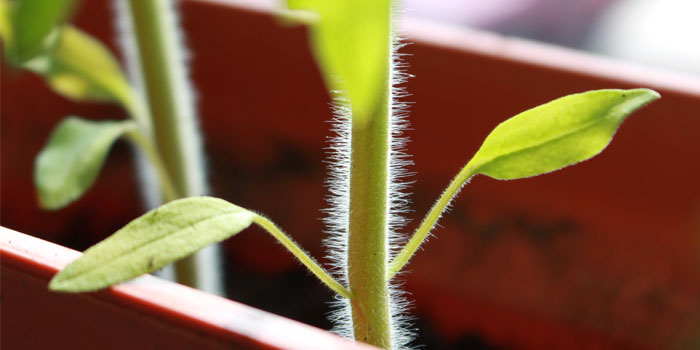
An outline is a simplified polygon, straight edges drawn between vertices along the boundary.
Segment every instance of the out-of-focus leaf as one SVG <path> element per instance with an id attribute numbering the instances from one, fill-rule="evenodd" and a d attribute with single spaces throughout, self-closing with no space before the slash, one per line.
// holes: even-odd
<path id="1" fill-rule="evenodd" d="M 133 121 L 90 121 L 75 117 L 68 117 L 55 129 L 47 144 L 39 154 L 36 159 L 34 178 L 40 204 L 43 208 L 55 210 L 68 204 L 81 196 L 85 191 L 91 187 L 103 165 L 107 154 L 113 143 L 121 136 L 128 131 L 137 127 Z"/>
<path id="2" fill-rule="evenodd" d="M 14 7 L 13 4 L 7 2 L 7 0 L 0 0 L 0 35 L 4 43 L 4 51 L 7 53 L 9 47 L 12 46 L 13 37 L 12 32 L 11 17 L 11 13 Z"/>
<path id="3" fill-rule="evenodd" d="M 98 41 L 76 28 L 66 25 L 59 33 L 57 47 L 49 54 L 40 56 L 25 63 L 25 67 L 45 77 L 52 88 L 63 95 L 76 100 L 92 100 L 121 102 L 126 108 L 131 110 L 134 98 L 130 86 L 119 65 L 111 53 Z"/>
<path id="4" fill-rule="evenodd" d="M 22 0 L 14 4 L 12 13 L 9 17 L 12 29 L 12 39 L 10 44 L 7 48 L 9 57 L 13 62 L 20 63 L 31 58 L 36 56 L 42 52 L 50 35 L 70 14 L 75 4 L 75 0 Z"/>
<path id="5" fill-rule="evenodd" d="M 391 4 L 389 0 L 287 0 L 288 7 L 293 10 L 310 10 L 318 12 L 320 17 L 311 27 L 311 40 L 314 53 L 324 75 L 327 84 L 331 89 L 345 91 L 350 99 L 353 112 L 353 126 L 361 128 L 368 124 L 372 117 L 381 107 L 382 95 L 388 85 L 391 48 L 390 42 Z"/>
<path id="6" fill-rule="evenodd" d="M 85 251 L 83 255 L 56 275 L 49 284 L 49 288 L 56 291 L 73 292 L 81 292 L 97 290 L 156 270 L 168 264 L 183 258 L 209 245 L 233 236 L 248 227 L 257 214 L 223 200 L 210 197 L 190 197 L 173 201 L 153 210 L 134 220 L 108 238 Z"/>
<path id="7" fill-rule="evenodd" d="M 589 159 L 602 151 L 609 143 L 620 124 L 633 112 L 639 108 L 660 97 L 657 92 L 647 89 L 634 89 L 632 90 L 598 90 L 566 96 L 521 113 L 498 125 L 485 140 L 481 147 L 467 165 L 475 174 L 479 173 L 498 179 L 514 179 L 533 176 L 553 171 Z"/>

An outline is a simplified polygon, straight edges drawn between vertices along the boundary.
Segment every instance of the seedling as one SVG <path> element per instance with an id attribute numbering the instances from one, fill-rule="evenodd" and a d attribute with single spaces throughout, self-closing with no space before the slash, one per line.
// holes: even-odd
<path id="1" fill-rule="evenodd" d="M 178 36 L 175 16 L 171 3 L 160 1 L 117 1 L 117 14 L 122 28 L 120 34 L 133 80 L 139 82 L 142 92 L 127 80 L 115 58 L 100 42 L 88 34 L 65 22 L 75 4 L 76 0 L 24 0 L 16 2 L 0 1 L 1 30 L 5 47 L 5 57 L 14 65 L 34 72 L 42 76 L 54 91 L 72 100 L 112 102 L 120 104 L 131 117 L 127 120 L 92 121 L 74 116 L 67 117 L 57 126 L 45 147 L 37 157 L 34 175 L 40 207 L 49 210 L 59 210 L 82 196 L 94 183 L 104 163 L 109 150 L 116 140 L 124 138 L 135 146 L 148 208 L 176 199 L 205 193 L 200 140 L 194 121 L 194 109 Z M 217 271 L 202 265 L 216 266 L 211 248 L 198 264 L 194 259 L 180 263 L 176 269 L 177 279 L 183 283 L 220 293 L 220 283 L 209 278 Z"/>
<path id="2" fill-rule="evenodd" d="M 335 98 L 336 112 L 334 124 L 338 135 L 333 144 L 329 217 L 329 254 L 335 262 L 330 271 L 322 267 L 271 221 L 263 215 L 216 198 L 200 197 L 175 200 L 149 212 L 131 222 L 104 241 L 90 248 L 79 258 L 54 277 L 49 286 L 52 290 L 67 292 L 93 291 L 151 272 L 185 257 L 210 244 L 229 238 L 253 224 L 259 225 L 274 237 L 317 277 L 338 295 L 337 331 L 348 337 L 387 349 L 404 349 L 412 337 L 402 322 L 403 312 L 397 286 L 392 283 L 426 238 L 462 187 L 473 177 L 480 174 L 503 180 L 523 178 L 551 172 L 593 157 L 605 148 L 620 125 L 632 112 L 658 98 L 659 94 L 647 89 L 617 90 L 599 90 L 566 96 L 516 115 L 497 126 L 487 137 L 479 149 L 450 183 L 407 242 L 401 239 L 401 215 L 406 206 L 405 186 L 401 181 L 404 166 L 401 131 L 405 123 L 405 108 L 397 100 L 402 94 L 397 85 L 405 78 L 397 52 L 398 43 L 392 30 L 391 5 L 389 1 L 363 0 L 332 1 L 322 0 L 288 0 L 287 18 L 310 20 L 311 44 L 324 77 Z"/>

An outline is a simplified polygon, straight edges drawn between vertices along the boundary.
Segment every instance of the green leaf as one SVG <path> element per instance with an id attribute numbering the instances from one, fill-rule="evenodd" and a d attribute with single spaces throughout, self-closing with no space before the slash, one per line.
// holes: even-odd
<path id="1" fill-rule="evenodd" d="M 12 17 L 11 16 L 14 11 L 14 4 L 10 3 L 6 0 L 0 0 L 0 37 L 1 35 L 4 44 L 3 51 L 5 52 L 6 58 L 9 54 L 8 52 L 12 50 L 13 44 L 13 38 Z"/>
<path id="2" fill-rule="evenodd" d="M 603 150 L 610 142 L 614 133 L 627 116 L 639 108 L 660 97 L 657 92 L 647 89 L 635 89 L 631 90 L 598 90 L 566 96 L 521 113 L 497 126 L 486 139 L 480 148 L 465 168 L 470 168 L 473 174 L 482 174 L 498 179 L 514 179 L 528 177 L 550 172 L 589 159 Z"/>
<path id="3" fill-rule="evenodd" d="M 350 99 L 353 111 L 353 126 L 365 126 L 379 107 L 384 84 L 388 84 L 388 70 L 390 59 L 390 25 L 391 3 L 387 0 L 287 0 L 288 7 L 293 10 L 310 10 L 318 12 L 320 18 L 311 27 L 311 34 L 312 47 L 327 84 L 331 89 L 345 91 Z"/>
<path id="4" fill-rule="evenodd" d="M 89 121 L 75 117 L 69 117 L 60 123 L 51 136 L 47 144 L 37 157 L 35 167 L 34 178 L 41 206 L 46 209 L 59 209 L 81 196 L 94 182 L 103 164 L 110 147 L 120 136 L 136 127 L 134 121 Z"/>
<path id="5" fill-rule="evenodd" d="M 221 241 L 236 234 L 249 226 L 257 214 L 223 200 L 209 197 L 191 197 L 170 202 L 137 218 L 108 238 L 85 251 L 83 255 L 56 275 L 49 284 L 49 288 L 56 291 L 73 292 L 94 291 L 154 271 L 168 264 L 183 258 L 210 244 Z"/>
<path id="6" fill-rule="evenodd" d="M 628 115 L 650 102 L 659 98 L 660 94 L 648 89 L 635 89 L 631 90 L 599 90 L 566 96 L 524 112 L 498 125 L 487 138 L 474 156 L 452 181 L 428 213 L 423 221 L 408 242 L 389 264 L 388 269 L 389 280 L 394 277 L 409 261 L 428 235 L 451 202 L 473 175 L 482 174 L 501 180 L 522 178 L 550 172 L 588 159 L 599 153 L 607 146 L 618 127 Z"/>
<path id="7" fill-rule="evenodd" d="M 47 45 L 45 41 L 50 38 L 50 34 L 69 16 L 72 11 L 75 4 L 75 0 L 23 0 L 17 2 L 13 9 L 11 17 L 12 37 L 11 43 L 8 46 L 8 54 L 12 61 L 20 63 L 41 53 Z"/>
<path id="8" fill-rule="evenodd" d="M 49 53 L 38 57 L 25 63 L 24 67 L 44 76 L 51 87 L 57 92 L 69 98 L 76 100 L 111 101 L 120 102 L 127 108 L 131 110 L 133 102 L 133 97 L 130 86 L 119 65 L 109 50 L 94 38 L 78 29 L 67 25 L 59 32 L 57 47 Z"/>

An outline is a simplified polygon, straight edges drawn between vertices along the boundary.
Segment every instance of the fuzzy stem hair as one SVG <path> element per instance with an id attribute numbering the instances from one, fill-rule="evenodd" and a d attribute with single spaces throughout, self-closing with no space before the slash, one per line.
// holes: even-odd
<path id="1" fill-rule="evenodd" d="M 406 305 L 397 286 L 389 284 L 387 264 L 406 240 L 397 233 L 404 223 L 401 213 L 405 212 L 408 201 L 407 194 L 402 191 L 408 186 L 403 179 L 407 174 L 405 168 L 410 162 L 402 150 L 407 140 L 401 136 L 407 124 L 405 120 L 405 105 L 396 100 L 406 94 L 397 86 L 406 80 L 406 75 L 398 69 L 402 67 L 396 52 L 400 46 L 395 40 L 392 44 L 389 69 L 386 73 L 380 104 L 368 124 L 361 127 L 353 127 L 349 101 L 341 97 L 336 98 L 334 126 L 337 136 L 332 140 L 331 147 L 329 184 L 331 193 L 329 215 L 326 220 L 331 236 L 327 241 L 334 266 L 333 272 L 350 288 L 351 300 L 338 299 L 339 310 L 332 315 L 336 331 L 342 335 L 387 349 L 403 349 L 412 339 L 404 313 Z"/>
<path id="2" fill-rule="evenodd" d="M 376 109 L 376 113 L 363 128 L 352 128 L 351 137 L 349 214 L 348 241 L 348 276 L 350 291 L 353 296 L 351 304 L 354 338 L 358 340 L 387 349 L 391 346 L 391 324 L 386 266 L 388 261 L 387 230 L 389 175 L 389 155 L 390 133 L 389 129 L 390 107 L 387 102 Z M 382 92 L 383 102 L 388 100 L 389 90 L 388 85 L 386 90 Z"/>

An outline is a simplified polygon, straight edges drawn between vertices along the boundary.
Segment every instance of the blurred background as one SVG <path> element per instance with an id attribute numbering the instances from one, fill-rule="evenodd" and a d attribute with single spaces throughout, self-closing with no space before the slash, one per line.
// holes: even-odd
<path id="1" fill-rule="evenodd" d="M 697 43 L 700 32 L 700 1 L 691 0 L 492 0 L 405 0 L 404 5 L 408 15 L 413 17 L 491 31 L 506 35 L 515 36 L 585 50 L 634 62 L 696 75 L 700 74 L 700 47 Z"/>
<path id="2" fill-rule="evenodd" d="M 413 260 L 403 281 L 419 337 L 414 343 L 428 349 L 699 349 L 700 345 L 700 166 L 699 0 L 406 0 L 407 16 L 422 23 L 409 23 L 412 44 L 403 49 L 413 78 L 406 85 L 411 104 L 408 152 L 415 162 L 411 220 L 403 232 L 411 232 L 447 184 L 494 126 L 516 113 L 561 96 L 590 89 L 647 87 L 657 89 L 664 97 L 627 120 L 608 149 L 591 161 L 546 176 L 504 183 L 484 177 L 474 178 L 441 222 L 441 227 Z M 196 89 L 212 194 L 267 214 L 324 264 L 323 227 L 325 160 L 331 114 L 328 95 L 309 50 L 304 27 L 281 26 L 273 13 L 276 0 L 181 0 L 182 22 L 191 58 L 191 75 Z M 38 76 L 14 69 L 3 60 L 1 79 L 0 179 L 1 225 L 81 250 L 106 237 L 143 211 L 134 173 L 132 152 L 126 143 L 116 144 L 95 186 L 81 200 L 57 212 L 39 211 L 32 182 L 33 160 L 57 122 L 69 114 L 95 119 L 123 119 L 124 111 L 113 105 L 73 102 L 54 94 Z M 225 242 L 228 295 L 235 300 L 327 329 L 330 294 L 260 229 L 252 229 Z M 119 56 L 111 0 L 82 1 L 73 18 L 74 24 L 99 38 Z M 596 52 L 623 60 L 600 59 L 560 46 Z M 558 45 L 531 43 L 530 39 Z"/>

